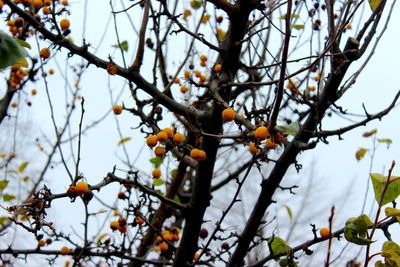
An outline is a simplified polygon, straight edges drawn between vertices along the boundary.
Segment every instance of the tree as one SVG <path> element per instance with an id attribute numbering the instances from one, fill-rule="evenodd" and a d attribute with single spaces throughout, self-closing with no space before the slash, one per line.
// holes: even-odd
<path id="1" fill-rule="evenodd" d="M 12 111 L 21 106 L 16 99 L 29 99 L 38 92 L 28 88 L 40 82 L 47 98 L 53 133 L 43 135 L 36 143 L 47 140 L 49 148 L 41 170 L 32 184 L 20 185 L 26 192 L 17 196 L 5 192 L 13 182 L 4 177 L 1 192 L 4 201 L 19 201 L 4 208 L 12 215 L 2 218 L 2 233 L 14 224 L 33 235 L 38 241 L 37 247 L 30 249 L 4 248 L 1 254 L 24 255 L 37 254 L 57 256 L 73 255 L 74 264 L 125 263 L 131 266 L 172 264 L 176 266 L 199 264 L 238 266 L 245 265 L 260 266 L 271 260 L 280 259 L 281 266 L 296 266 L 296 262 L 311 253 L 310 246 L 320 242 L 329 242 L 326 265 L 328 267 L 332 238 L 344 235 L 349 242 L 366 246 L 365 266 L 370 260 L 370 245 L 375 229 L 394 223 L 394 219 L 382 222 L 377 219 L 373 222 L 362 216 L 350 219 L 344 228 L 333 232 L 332 222 L 336 211 L 332 208 L 328 229 L 322 229 L 320 238 L 313 226 L 313 239 L 293 248 L 269 229 L 271 218 L 265 217 L 278 191 L 290 194 L 297 186 L 284 187 L 290 165 L 301 173 L 302 163 L 297 160 L 301 152 L 314 149 L 319 142 L 325 142 L 385 116 L 395 107 L 400 91 L 379 113 L 371 114 L 366 110 L 359 121 L 331 130 L 325 129 L 323 123 L 337 116 L 352 117 L 338 102 L 352 87 L 372 56 L 385 29 L 378 27 L 382 19 L 388 24 L 393 7 L 383 16 L 387 1 L 325 1 L 269 1 L 250 0 L 132 1 L 110 1 L 110 19 L 114 24 L 113 52 L 97 50 L 105 40 L 93 45 L 83 24 L 81 45 L 72 40 L 80 37 L 73 32 L 81 30 L 73 23 L 76 10 L 68 1 L 34 0 L 2 0 L 0 6 L 10 31 L 18 43 L 2 41 L 2 67 L 13 64 L 2 73 L 9 73 L 6 90 L 0 104 L 0 119 L 19 120 Z M 88 124 L 84 120 L 90 97 L 81 97 L 81 83 L 89 71 L 99 71 L 108 79 L 109 98 L 117 123 L 112 132 L 119 134 L 122 158 L 108 158 L 114 166 L 100 179 L 90 181 L 81 167 L 85 157 L 86 132 L 98 130 L 101 124 L 109 125 L 105 115 Z M 79 241 L 57 229 L 47 217 L 55 202 L 64 200 L 82 201 L 84 214 L 80 221 L 83 225 Z M 52 94 L 50 77 L 55 70 L 45 68 L 58 63 L 61 57 L 67 58 L 64 75 L 65 95 Z M 64 193 L 52 189 L 54 181 L 45 181 L 51 166 L 67 177 L 69 186 Z M 392 166 L 388 180 L 374 176 L 373 181 L 382 197 L 386 194 L 396 198 L 400 193 L 390 187 Z M 224 222 L 233 213 L 238 214 L 243 206 L 252 212 L 237 229 L 227 228 Z M 4 155 L 3 173 L 11 171 L 22 177 L 28 162 L 11 167 L 19 155 Z M 247 184 L 255 186 L 261 183 L 255 202 L 238 205 Z M 125 135 L 125 126 L 137 123 L 135 137 L 141 136 L 142 143 L 130 146 L 132 138 Z M 131 152 L 140 148 L 144 150 L 152 149 L 155 155 L 150 158 L 153 170 L 144 170 L 143 152 Z M 215 215 L 217 191 L 234 192 Z M 116 203 L 110 206 L 102 192 L 113 192 L 114 184 L 119 184 Z M 270 249 L 246 263 L 244 259 L 258 247 L 266 246 Z M 66 247 L 55 249 L 45 249 L 46 244 L 56 241 L 67 243 Z M 118 208 L 117 220 L 101 213 Z M 90 9 L 83 9 L 91 23 L 99 23 L 99 14 L 92 21 Z M 93 216 L 100 219 L 104 225 L 92 229 Z M 125 85 L 116 99 L 114 87 L 119 82 Z M 97 212 L 92 209 L 94 200 L 102 205 L 104 210 Z M 214 225 L 209 231 L 203 225 L 210 219 Z M 383 255 L 388 264 L 399 259 Z M 30 56 L 24 55 L 19 46 L 27 47 Z M 249 175 L 260 177 L 259 182 L 250 180 Z M 137 153 L 142 161 L 131 160 Z M 388 202 L 378 201 L 379 209 Z M 4 57 L 11 54 L 11 64 Z M 397 215 L 395 210 L 388 217 Z M 366 236 L 370 227 L 373 232 Z"/>

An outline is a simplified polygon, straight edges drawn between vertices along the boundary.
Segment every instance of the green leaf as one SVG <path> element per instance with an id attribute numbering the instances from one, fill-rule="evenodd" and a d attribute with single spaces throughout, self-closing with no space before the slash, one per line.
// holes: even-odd
<path id="1" fill-rule="evenodd" d="M 13 173 L 18 174 L 18 171 L 16 170 L 7 170 L 7 173 Z"/>
<path id="2" fill-rule="evenodd" d="M 368 150 L 369 149 L 361 148 L 356 152 L 355 156 L 358 161 L 360 161 L 365 155 Z"/>
<path id="3" fill-rule="evenodd" d="M 152 158 L 148 161 L 151 161 L 149 162 L 153 164 L 155 168 L 158 168 L 163 162 L 163 158 L 159 157 L 154 157 L 156 158 Z"/>
<path id="4" fill-rule="evenodd" d="M 115 44 L 111 46 L 115 48 L 120 48 L 124 51 L 128 51 L 129 47 L 128 42 L 129 41 L 125 40 L 123 41 L 119 44 Z"/>
<path id="5" fill-rule="evenodd" d="M 131 140 L 133 138 L 129 137 L 124 137 L 126 138 L 122 138 L 117 144 L 118 145 L 120 145 L 126 142 Z"/>
<path id="6" fill-rule="evenodd" d="M 293 28 L 297 30 L 299 30 L 304 29 L 305 25 L 303 24 L 293 24 L 292 27 Z"/>
<path id="7" fill-rule="evenodd" d="M 396 217 L 397 221 L 399 221 L 400 223 L 400 211 L 399 209 L 387 207 L 386 209 L 385 207 L 385 214 L 387 217 L 391 217 L 392 216 Z"/>
<path id="8" fill-rule="evenodd" d="M 380 4 L 381 0 L 369 0 L 370 8 L 371 6 L 372 11 L 376 11 L 375 10 L 378 6 Z"/>
<path id="9" fill-rule="evenodd" d="M 292 122 L 292 123 L 286 126 L 277 126 L 276 129 L 282 132 L 282 133 L 290 135 L 295 136 L 300 129 L 301 125 L 300 123 L 296 121 L 297 122 Z"/>
<path id="10" fill-rule="evenodd" d="M 0 68 L 5 68 L 26 57 L 27 53 L 25 49 L 17 43 L 17 41 L 9 35 L 2 31 L 0 31 Z"/>
<path id="11" fill-rule="evenodd" d="M 10 201 L 16 198 L 14 195 L 8 194 L 3 194 L 3 201 L 8 202 L 6 201 Z"/>
<path id="12" fill-rule="evenodd" d="M 153 185 L 155 186 L 159 186 L 164 184 L 164 181 L 160 178 L 156 179 L 153 179 Z"/>
<path id="13" fill-rule="evenodd" d="M 300 15 L 298 14 L 291 14 L 291 18 L 300 18 Z M 286 19 L 286 14 L 282 15 L 278 18 L 281 19 Z"/>
<path id="14" fill-rule="evenodd" d="M 385 264 L 379 263 L 382 264 L 377 266 L 400 266 L 400 246 L 394 242 L 392 241 L 387 241 L 383 244 L 382 249 L 381 256 L 385 258 Z"/>
<path id="15" fill-rule="evenodd" d="M 21 179 L 25 182 L 27 182 L 29 180 L 29 176 L 25 176 Z"/>
<path id="16" fill-rule="evenodd" d="M 268 239 L 268 242 L 273 254 L 278 254 L 287 252 L 291 250 L 291 248 L 282 238 L 278 237 L 272 237 Z"/>
<path id="17" fill-rule="evenodd" d="M 394 182 L 390 182 L 386 190 L 385 194 L 383 198 L 382 206 L 395 200 L 400 194 L 400 179 L 396 180 L 397 176 L 392 176 L 390 180 Z M 378 204 L 381 198 L 383 189 L 386 185 L 387 179 L 388 178 L 380 174 L 375 173 L 371 173 L 370 175 L 373 185 L 375 196 L 375 198 Z"/>
<path id="18" fill-rule="evenodd" d="M 28 164 L 28 162 L 25 162 L 21 163 L 21 164 L 18 168 L 18 172 L 21 173 L 24 171 Z"/>
<path id="19" fill-rule="evenodd" d="M 179 204 L 183 204 L 182 203 L 178 195 L 175 195 L 173 200 L 177 203 Z"/>
<path id="20" fill-rule="evenodd" d="M 23 40 L 19 39 L 15 39 L 16 42 L 21 46 L 26 48 L 31 49 L 31 45 L 27 42 Z"/>
<path id="21" fill-rule="evenodd" d="M 348 219 L 345 225 L 344 234 L 346 240 L 352 243 L 360 245 L 367 245 L 372 243 L 376 241 L 374 241 L 366 239 L 367 233 L 368 228 L 372 226 L 373 226 L 373 224 L 367 215 L 363 214 L 356 218 L 352 218 Z"/>
<path id="22" fill-rule="evenodd" d="M 293 215 L 292 211 L 289 206 L 285 205 L 284 206 L 285 208 L 291 221 L 292 221 Z"/>
<path id="23" fill-rule="evenodd" d="M 390 139 L 385 138 L 387 139 L 379 139 L 378 137 L 377 141 L 381 143 L 386 143 L 388 148 L 390 148 L 388 147 L 392 144 L 392 140 Z"/>
<path id="24" fill-rule="evenodd" d="M 97 246 L 100 246 L 101 245 L 101 241 L 106 237 L 109 235 L 106 233 L 105 233 L 101 235 L 97 238 L 96 242 Z"/>
<path id="25" fill-rule="evenodd" d="M 13 65 L 19 65 L 21 67 L 29 67 L 29 65 L 28 61 L 24 58 L 23 58 L 19 60 L 14 63 Z"/>
<path id="26" fill-rule="evenodd" d="M 194 9 L 198 9 L 202 6 L 203 2 L 200 0 L 192 0 L 190 3 L 191 7 Z"/>
<path id="27" fill-rule="evenodd" d="M 9 181 L 5 179 L 3 180 L 1 180 L 0 183 L 0 191 L 4 190 L 8 185 Z"/>
<path id="28" fill-rule="evenodd" d="M 9 220 L 9 218 L 7 217 L 0 217 L 0 225 Z"/>

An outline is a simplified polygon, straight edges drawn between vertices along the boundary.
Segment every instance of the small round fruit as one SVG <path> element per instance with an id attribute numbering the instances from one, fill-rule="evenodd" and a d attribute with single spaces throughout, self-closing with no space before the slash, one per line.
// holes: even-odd
<path id="1" fill-rule="evenodd" d="M 180 92 L 184 94 L 188 91 L 188 87 L 186 85 L 182 85 L 180 88 Z"/>
<path id="2" fill-rule="evenodd" d="M 199 253 L 195 253 L 194 256 L 194 261 L 197 261 L 199 258 L 200 254 Z"/>
<path id="3" fill-rule="evenodd" d="M 157 179 L 161 177 L 161 171 L 157 168 L 152 171 L 152 175 L 154 179 Z"/>
<path id="4" fill-rule="evenodd" d="M 227 108 L 225 109 L 224 109 L 222 113 L 222 117 L 225 121 L 229 122 L 234 120 L 235 116 L 235 111 L 233 109 Z"/>
<path id="5" fill-rule="evenodd" d="M 118 70 L 116 65 L 112 64 L 109 64 L 107 67 L 107 73 L 111 75 L 115 75 L 116 74 Z"/>
<path id="6" fill-rule="evenodd" d="M 159 132 L 158 132 L 156 136 L 158 141 L 161 142 L 166 142 L 168 139 L 168 135 L 165 131 L 161 131 Z"/>
<path id="7" fill-rule="evenodd" d="M 256 139 L 261 140 L 265 140 L 267 138 L 268 134 L 268 128 L 264 126 L 259 126 L 261 127 L 258 127 L 255 131 L 254 135 Z"/>
<path id="8" fill-rule="evenodd" d="M 69 252 L 69 248 L 65 246 L 63 246 L 62 248 L 61 246 L 60 253 L 63 255 L 67 255 Z"/>
<path id="9" fill-rule="evenodd" d="M 250 143 L 249 146 L 249 150 L 253 155 L 258 153 L 260 150 L 260 149 L 256 147 L 255 143 Z"/>
<path id="10" fill-rule="evenodd" d="M 164 128 L 163 131 L 166 132 L 169 138 L 172 138 L 174 134 L 174 129 L 170 128 Z"/>
<path id="11" fill-rule="evenodd" d="M 50 49 L 46 48 L 42 48 L 39 53 L 40 57 L 44 58 L 42 59 L 47 59 L 49 58 L 51 54 Z"/>
<path id="12" fill-rule="evenodd" d="M 165 242 L 163 242 L 159 244 L 160 250 L 162 252 L 166 252 L 167 251 L 169 247 L 167 243 Z"/>
<path id="13" fill-rule="evenodd" d="M 43 5 L 43 1 L 41 0 L 34 0 L 33 3 L 34 7 L 38 9 L 42 7 Z"/>
<path id="14" fill-rule="evenodd" d="M 228 242 L 224 242 L 223 244 L 222 242 L 221 248 L 225 250 L 227 250 L 231 247 L 230 246 Z"/>
<path id="15" fill-rule="evenodd" d="M 119 226 L 125 226 L 127 223 L 126 219 L 124 217 L 120 217 L 118 220 Z"/>
<path id="16" fill-rule="evenodd" d="M 150 147 L 152 147 L 156 146 L 158 141 L 156 136 L 152 135 L 148 136 L 146 140 L 146 144 Z"/>
<path id="17" fill-rule="evenodd" d="M 141 225 L 145 222 L 143 218 L 139 216 L 137 216 L 135 220 L 136 224 Z"/>
<path id="18" fill-rule="evenodd" d="M 325 227 L 320 229 L 320 233 L 321 237 L 326 239 L 330 237 L 331 235 L 331 234 L 328 228 Z"/>
<path id="19" fill-rule="evenodd" d="M 123 192 L 119 192 L 118 194 L 118 198 L 121 199 L 126 199 L 127 198 L 125 193 Z"/>
<path id="20" fill-rule="evenodd" d="M 178 132 L 179 133 L 175 133 L 173 137 L 173 141 L 175 144 L 179 145 L 183 144 L 185 140 L 185 136 L 182 134 Z"/>
<path id="21" fill-rule="evenodd" d="M 193 159 L 200 160 L 204 160 L 206 159 L 206 155 L 205 151 L 198 149 L 197 150 L 196 148 L 191 150 L 190 155 Z"/>
<path id="22" fill-rule="evenodd" d="M 120 226 L 118 230 L 119 230 L 120 234 L 121 232 L 122 234 L 127 232 L 127 227 L 125 226 Z"/>
<path id="23" fill-rule="evenodd" d="M 184 72 L 184 77 L 188 79 L 189 79 L 191 75 L 190 71 L 186 70 Z"/>
<path id="24" fill-rule="evenodd" d="M 123 109 L 123 107 L 119 105 L 114 105 L 112 109 L 115 115 L 118 115 L 122 113 Z"/>
<path id="25" fill-rule="evenodd" d="M 223 17 L 222 16 L 218 16 L 216 19 L 217 24 L 218 23 L 221 23 L 223 21 Z"/>
<path id="26" fill-rule="evenodd" d="M 61 30 L 65 31 L 69 30 L 70 26 L 70 21 L 67 19 L 65 18 L 61 20 L 59 24 L 60 24 L 60 26 Z"/>
<path id="27" fill-rule="evenodd" d="M 113 221 L 110 223 L 110 227 L 113 231 L 118 229 L 120 226 L 118 221 Z"/>
<path id="28" fill-rule="evenodd" d="M 31 92 L 32 95 L 36 95 L 37 94 L 37 90 L 36 89 L 32 89 Z"/>
<path id="29" fill-rule="evenodd" d="M 222 68 L 222 65 L 220 64 L 216 64 L 214 67 L 214 71 L 216 72 L 220 72 Z"/>
<path id="30" fill-rule="evenodd" d="M 277 144 L 272 141 L 271 138 L 268 138 L 266 141 L 266 148 L 269 149 L 275 149 L 277 146 Z"/>
<path id="31" fill-rule="evenodd" d="M 207 229 L 204 228 L 200 230 L 199 235 L 200 238 L 203 239 L 207 238 L 208 234 L 208 233 Z"/>
<path id="32" fill-rule="evenodd" d="M 159 146 L 155 148 L 154 153 L 157 157 L 162 157 L 164 156 L 166 152 L 164 147 Z"/>
<path id="33" fill-rule="evenodd" d="M 88 192 L 89 191 L 89 187 L 87 183 L 83 181 L 81 181 L 77 183 L 75 187 L 76 188 L 76 192 L 79 194 L 84 194 Z"/>
<path id="34" fill-rule="evenodd" d="M 70 185 L 66 193 L 68 197 L 73 198 L 77 196 L 78 194 L 76 190 L 76 187 L 74 185 Z"/>
<path id="35" fill-rule="evenodd" d="M 46 241 L 42 239 L 38 241 L 38 246 L 41 247 L 45 246 L 46 245 Z"/>
<path id="36" fill-rule="evenodd" d="M 180 78 L 178 77 L 176 77 L 173 82 L 177 84 L 181 83 L 180 82 Z"/>
<path id="37" fill-rule="evenodd" d="M 200 60 L 203 61 L 207 61 L 208 57 L 207 56 L 203 54 L 204 55 L 200 55 Z"/>

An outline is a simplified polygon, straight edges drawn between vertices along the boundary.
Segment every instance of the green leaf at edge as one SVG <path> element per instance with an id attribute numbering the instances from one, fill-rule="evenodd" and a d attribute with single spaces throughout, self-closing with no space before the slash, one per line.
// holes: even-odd
<path id="1" fill-rule="evenodd" d="M 18 172 L 21 173 L 24 171 L 28 164 L 28 162 L 23 162 L 23 164 L 22 162 L 18 168 Z"/>
<path id="2" fill-rule="evenodd" d="M 8 185 L 8 183 L 9 181 L 5 179 L 3 180 L 1 180 L 0 183 L 0 191 L 5 189 Z"/>
<path id="3" fill-rule="evenodd" d="M 387 177 L 377 173 L 371 173 L 370 176 L 371 180 L 372 180 L 375 197 L 376 200 L 378 204 L 379 204 L 384 186 L 386 185 Z M 400 194 L 400 179 L 390 183 L 387 188 L 385 194 L 383 198 L 382 206 L 395 200 Z M 397 176 L 391 176 L 391 181 L 399 177 Z"/>
<path id="4" fill-rule="evenodd" d="M 126 138 L 122 138 L 117 144 L 118 145 L 120 145 L 126 142 L 131 140 L 133 138 L 129 137 L 124 137 Z"/>
<path id="5" fill-rule="evenodd" d="M 3 201 L 7 202 L 12 200 L 16 198 L 14 195 L 8 194 L 3 194 Z"/>

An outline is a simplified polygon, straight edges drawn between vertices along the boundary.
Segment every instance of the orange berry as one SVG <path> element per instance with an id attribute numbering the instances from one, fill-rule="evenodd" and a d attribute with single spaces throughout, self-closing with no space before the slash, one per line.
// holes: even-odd
<path id="1" fill-rule="evenodd" d="M 175 133 L 173 137 L 173 142 L 178 145 L 184 144 L 183 143 L 185 140 L 185 136 L 183 134 L 179 133 Z"/>
<path id="2" fill-rule="evenodd" d="M 207 79 L 208 78 L 204 75 L 201 75 L 200 78 L 200 83 L 204 83 Z"/>
<path id="3" fill-rule="evenodd" d="M 153 178 L 157 179 L 161 177 L 161 171 L 157 168 L 153 170 L 152 173 Z"/>
<path id="4" fill-rule="evenodd" d="M 257 154 L 260 150 L 260 149 L 256 147 L 255 143 L 250 143 L 249 146 L 249 151 L 253 154 Z"/>
<path id="5" fill-rule="evenodd" d="M 127 227 L 125 226 L 121 226 L 117 229 L 121 232 L 119 233 L 126 233 L 127 231 Z"/>
<path id="6" fill-rule="evenodd" d="M 68 0 L 62 0 L 61 4 L 62 2 L 62 5 L 67 6 L 68 4 Z"/>
<path id="7" fill-rule="evenodd" d="M 162 157 L 164 156 L 166 152 L 164 147 L 160 146 L 157 146 L 154 151 L 154 154 L 158 157 Z"/>
<path id="8" fill-rule="evenodd" d="M 146 140 L 146 144 L 150 147 L 152 147 L 156 146 L 158 141 L 156 136 L 155 135 L 152 135 L 148 136 Z"/>
<path id="9" fill-rule="evenodd" d="M 61 31 L 62 30 L 64 31 L 69 30 L 70 26 L 70 21 L 66 18 L 65 18 L 61 20 L 59 24 L 60 24 Z"/>
<path id="10" fill-rule="evenodd" d="M 193 260 L 196 261 L 199 259 L 200 254 L 199 253 L 195 253 L 194 258 Z"/>
<path id="11" fill-rule="evenodd" d="M 53 75 L 55 72 L 53 68 L 50 68 L 49 70 L 49 74 Z"/>
<path id="12" fill-rule="evenodd" d="M 115 75 L 116 74 L 118 70 L 116 65 L 112 64 L 110 64 L 107 66 L 107 70 L 108 74 L 113 75 Z"/>
<path id="13" fill-rule="evenodd" d="M 42 7 L 43 5 L 43 1 L 41 0 L 34 0 L 33 3 L 34 7 L 38 9 Z"/>
<path id="14" fill-rule="evenodd" d="M 235 116 L 235 111 L 233 109 L 227 108 L 225 109 L 224 109 L 222 113 L 222 117 L 225 121 L 230 122 L 230 121 L 234 120 Z"/>
<path id="15" fill-rule="evenodd" d="M 42 13 L 45 15 L 47 15 L 51 13 L 51 9 L 49 7 L 45 6 L 42 10 Z"/>
<path id="16" fill-rule="evenodd" d="M 206 159 L 206 155 L 205 151 L 198 149 L 197 150 L 196 148 L 191 150 L 190 155 L 193 159 L 200 160 L 204 160 Z"/>
<path id="17" fill-rule="evenodd" d="M 169 246 L 168 245 L 166 242 L 163 242 L 159 244 L 159 245 L 161 252 L 166 252 L 167 251 Z"/>
<path id="18" fill-rule="evenodd" d="M 11 103 L 11 107 L 15 108 L 19 106 L 18 105 L 16 102 L 12 102 L 14 103 Z"/>
<path id="19" fill-rule="evenodd" d="M 216 64 L 214 67 L 214 71 L 216 72 L 220 72 L 222 68 L 222 65 L 220 64 Z"/>
<path id="20" fill-rule="evenodd" d="M 310 91 L 315 91 L 316 90 L 316 86 L 309 86 L 306 88 Z"/>
<path id="21" fill-rule="evenodd" d="M 188 91 L 188 87 L 186 85 L 182 85 L 180 88 L 180 92 L 184 94 Z"/>
<path id="22" fill-rule="evenodd" d="M 208 57 L 207 56 L 203 54 L 204 55 L 200 55 L 200 60 L 203 61 L 207 61 Z"/>
<path id="23" fill-rule="evenodd" d="M 166 132 L 162 131 L 158 132 L 156 136 L 158 141 L 161 142 L 166 142 L 168 139 L 168 134 Z"/>
<path id="24" fill-rule="evenodd" d="M 44 5 L 46 6 L 50 6 L 52 1 L 50 0 L 44 0 Z"/>
<path id="25" fill-rule="evenodd" d="M 184 77 L 188 79 L 189 79 L 191 75 L 190 71 L 186 70 L 184 72 Z"/>
<path id="26" fill-rule="evenodd" d="M 110 223 L 110 227 L 113 231 L 119 229 L 120 226 L 118 221 L 113 221 Z"/>
<path id="27" fill-rule="evenodd" d="M 261 126 L 256 129 L 254 134 L 256 139 L 263 140 L 265 140 L 267 138 L 268 134 L 268 128 L 264 126 Z"/>
<path id="28" fill-rule="evenodd" d="M 81 181 L 77 183 L 75 187 L 76 188 L 76 192 L 79 194 L 84 194 L 88 192 L 89 191 L 89 187 L 87 183 L 83 181 Z"/>
<path id="29" fill-rule="evenodd" d="M 67 255 L 69 252 L 69 248 L 65 246 L 63 246 L 62 248 L 61 246 L 60 253 L 63 255 Z"/>
<path id="30" fill-rule="evenodd" d="M 266 148 L 269 149 L 275 149 L 277 146 L 277 144 L 272 141 L 271 138 L 268 138 L 266 141 Z"/>
<path id="31" fill-rule="evenodd" d="M 287 88 L 291 90 L 296 89 L 296 82 L 295 82 L 291 79 L 289 79 L 287 86 Z"/>
<path id="32" fill-rule="evenodd" d="M 126 219 L 124 217 L 120 217 L 118 220 L 119 225 L 121 226 L 125 226 L 127 223 Z"/>
<path id="33" fill-rule="evenodd" d="M 42 239 L 38 241 L 38 246 L 41 247 L 45 246 L 46 245 L 46 241 Z"/>
<path id="34" fill-rule="evenodd" d="M 330 237 L 331 235 L 330 231 L 328 230 L 330 229 L 323 227 L 325 228 L 322 228 L 320 229 L 320 233 L 321 237 L 326 239 Z"/>
<path id="35" fill-rule="evenodd" d="M 155 246 L 153 249 L 154 252 L 159 252 L 160 249 L 159 246 Z"/>
<path id="36" fill-rule="evenodd" d="M 205 61 L 200 61 L 200 66 L 204 67 L 207 66 L 207 62 Z"/>
<path id="37" fill-rule="evenodd" d="M 352 29 L 352 24 L 348 24 L 344 27 L 347 29 Z"/>
<path id="38" fill-rule="evenodd" d="M 196 77 L 200 78 L 202 74 L 200 70 L 199 72 L 198 70 L 194 72 Z"/>
<path id="39" fill-rule="evenodd" d="M 112 109 L 115 115 L 117 115 L 121 114 L 123 110 L 122 106 L 118 105 L 114 105 Z"/>
<path id="40" fill-rule="evenodd" d="M 68 197 L 73 198 L 77 196 L 78 194 L 76 190 L 76 189 L 75 185 L 70 185 L 69 188 L 68 188 L 66 193 Z"/>
<path id="41" fill-rule="evenodd" d="M 139 216 L 137 216 L 135 220 L 136 224 L 141 225 L 145 222 L 143 218 Z"/>
<path id="42" fill-rule="evenodd" d="M 50 57 L 51 53 L 49 49 L 47 48 L 42 48 L 40 51 L 40 57 L 42 57 L 44 59 L 48 59 Z"/>
<path id="43" fill-rule="evenodd" d="M 174 129 L 170 128 L 164 128 L 163 131 L 166 132 L 169 138 L 173 137 L 174 133 Z"/>
<path id="44" fill-rule="evenodd" d="M 178 77 L 176 77 L 173 82 L 177 84 L 181 83 L 180 82 L 180 78 Z"/>

